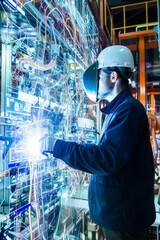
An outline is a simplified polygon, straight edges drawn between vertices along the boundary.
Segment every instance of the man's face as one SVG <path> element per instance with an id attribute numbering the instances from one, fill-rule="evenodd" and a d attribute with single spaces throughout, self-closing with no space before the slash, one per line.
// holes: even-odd
<path id="1" fill-rule="evenodd" d="M 98 99 L 101 100 L 106 99 L 107 101 L 107 97 L 111 94 L 114 87 L 114 83 L 111 80 L 111 72 L 105 72 L 101 69 L 100 71 L 99 69 L 99 82 L 98 95 Z"/>

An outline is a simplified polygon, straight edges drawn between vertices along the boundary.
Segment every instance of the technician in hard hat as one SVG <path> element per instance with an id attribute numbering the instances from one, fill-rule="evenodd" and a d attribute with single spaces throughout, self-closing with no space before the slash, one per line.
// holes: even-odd
<path id="1" fill-rule="evenodd" d="M 154 168 L 152 152 L 150 141 L 148 120 L 145 109 L 140 102 L 133 97 L 129 85 L 128 79 L 130 79 L 134 70 L 134 62 L 132 54 L 130 50 L 124 46 L 118 45 L 105 48 L 99 55 L 96 63 L 92 64 L 84 73 L 83 80 L 85 90 L 88 96 L 92 101 L 107 100 L 108 104 L 101 110 L 106 116 L 103 127 L 100 140 L 98 144 L 79 144 L 75 142 L 69 142 L 51 137 L 45 139 L 42 145 L 42 150 L 53 153 L 54 157 L 61 159 L 72 168 L 91 173 L 88 198 L 90 218 L 97 224 L 102 227 L 105 236 L 107 240 L 142 240 L 146 239 L 146 232 L 155 219 L 154 192 Z"/>

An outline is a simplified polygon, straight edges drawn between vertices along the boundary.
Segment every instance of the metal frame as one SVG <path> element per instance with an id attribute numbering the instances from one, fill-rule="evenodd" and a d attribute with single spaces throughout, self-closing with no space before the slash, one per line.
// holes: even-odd
<path id="1" fill-rule="evenodd" d="M 123 26 L 121 27 L 114 28 L 113 26 L 112 31 L 120 30 L 124 33 L 126 33 L 128 29 L 133 28 L 135 28 L 135 30 L 138 26 L 145 27 L 146 30 L 149 30 L 149 26 L 152 25 L 156 25 L 159 23 L 157 22 L 149 22 L 148 19 L 148 5 L 151 3 L 157 3 L 157 0 L 150 0 L 152 1 L 141 2 L 137 3 L 129 4 L 113 7 L 110 9 L 113 11 L 119 9 L 121 9 L 122 7 L 123 13 Z M 139 5 L 144 5 L 145 10 L 146 14 L 146 21 L 145 23 L 141 23 L 136 25 L 132 25 L 126 26 L 126 10 L 127 12 L 126 8 L 129 7 L 135 7 L 133 6 L 137 7 Z"/>
<path id="2" fill-rule="evenodd" d="M 152 36 L 156 35 L 155 34 L 154 30 L 143 30 L 145 31 L 133 32 L 121 34 L 120 32 L 119 37 L 120 42 L 122 40 L 133 39 L 138 38 L 139 41 L 138 42 L 139 60 L 139 65 L 140 67 L 139 72 L 141 73 L 140 76 L 140 90 L 139 99 L 142 104 L 146 107 L 146 81 L 145 64 L 145 37 Z"/>

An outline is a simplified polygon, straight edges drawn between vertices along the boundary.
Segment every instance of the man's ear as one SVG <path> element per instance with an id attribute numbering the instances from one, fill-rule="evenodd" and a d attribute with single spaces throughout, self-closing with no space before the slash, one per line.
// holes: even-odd
<path id="1" fill-rule="evenodd" d="M 116 81 L 119 77 L 118 73 L 115 71 L 113 71 L 110 76 L 110 78 L 113 83 L 116 82 Z"/>

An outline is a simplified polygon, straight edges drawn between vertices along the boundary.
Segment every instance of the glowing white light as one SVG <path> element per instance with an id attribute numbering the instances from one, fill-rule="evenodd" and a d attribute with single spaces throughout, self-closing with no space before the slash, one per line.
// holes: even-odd
<path id="1" fill-rule="evenodd" d="M 29 154 L 37 155 L 40 154 L 40 143 L 38 139 L 36 139 L 33 135 L 32 138 L 28 139 L 27 138 L 26 145 L 26 149 Z"/>
<path id="2" fill-rule="evenodd" d="M 32 134 L 30 133 L 24 141 L 24 146 L 27 153 L 30 157 L 30 158 L 32 162 L 34 158 L 35 162 L 38 158 L 40 160 L 42 157 L 43 156 L 41 152 L 41 142 L 40 140 L 42 137 L 40 133 L 35 133 L 34 130 Z"/>

